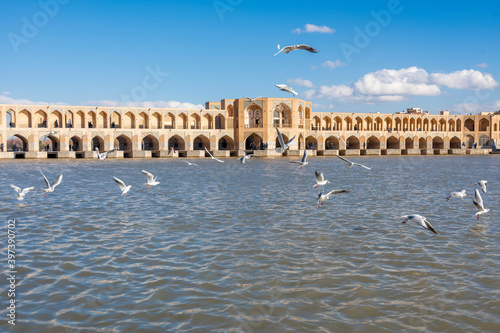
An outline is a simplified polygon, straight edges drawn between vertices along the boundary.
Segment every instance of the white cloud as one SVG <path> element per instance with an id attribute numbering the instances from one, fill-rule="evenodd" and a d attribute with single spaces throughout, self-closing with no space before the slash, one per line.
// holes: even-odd
<path id="1" fill-rule="evenodd" d="M 6 91 L 2 92 L 2 95 L 8 95 L 11 93 L 9 91 Z"/>
<path id="2" fill-rule="evenodd" d="M 482 68 L 487 68 L 488 66 L 488 64 L 484 62 L 482 63 L 477 64 L 474 66 Z"/>
<path id="3" fill-rule="evenodd" d="M 484 73 L 471 69 L 469 70 L 465 70 L 453 72 L 448 74 L 440 73 L 434 73 L 429 76 L 430 80 L 436 84 L 446 86 L 450 88 L 457 89 L 479 90 L 495 88 L 499 85 L 495 80 L 491 74 Z"/>
<path id="4" fill-rule="evenodd" d="M 327 109 L 331 110 L 334 109 L 334 105 L 332 104 L 327 105 L 318 103 L 313 103 L 312 106 L 315 109 Z"/>
<path id="5" fill-rule="evenodd" d="M 63 105 L 63 103 L 49 103 L 42 101 L 33 101 L 26 99 L 17 99 L 7 96 L 3 93 L 0 96 L 0 104 L 22 105 Z"/>
<path id="6" fill-rule="evenodd" d="M 335 29 L 330 28 L 325 25 L 323 26 L 319 26 L 312 24 L 306 24 L 304 29 L 297 28 L 297 29 L 292 30 L 292 34 L 293 33 L 299 34 L 303 32 L 306 33 L 312 33 L 316 32 L 321 33 L 330 33 L 330 34 L 335 32 Z"/>
<path id="7" fill-rule="evenodd" d="M 500 100 L 495 101 L 495 102 L 487 104 L 478 104 L 471 102 L 455 104 L 450 110 L 452 113 L 461 114 L 477 114 L 481 112 L 494 112 L 500 109 Z"/>
<path id="8" fill-rule="evenodd" d="M 293 85 L 302 86 L 310 88 L 314 87 L 314 85 L 310 80 L 306 80 L 299 78 L 295 78 L 297 79 L 289 79 L 288 78 L 287 83 Z"/>
<path id="9" fill-rule="evenodd" d="M 347 65 L 346 63 L 339 60 L 331 61 L 329 60 L 325 62 L 322 65 L 323 68 L 329 68 L 331 69 L 339 67 L 343 67 Z"/>
<path id="10" fill-rule="evenodd" d="M 110 100 L 100 100 L 96 101 L 87 101 L 85 105 L 91 105 L 107 107 L 122 107 L 145 108 L 161 108 L 184 109 L 205 109 L 205 107 L 200 104 L 185 103 L 176 101 L 155 101 L 133 102 L 121 102 Z"/>

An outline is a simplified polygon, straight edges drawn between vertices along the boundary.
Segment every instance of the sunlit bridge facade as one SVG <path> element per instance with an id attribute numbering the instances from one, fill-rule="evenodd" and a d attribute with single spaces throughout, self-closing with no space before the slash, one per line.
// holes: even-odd
<path id="1" fill-rule="evenodd" d="M 443 111 L 437 116 L 417 108 L 412 108 L 396 113 L 365 113 L 313 112 L 311 102 L 295 98 L 259 98 L 254 101 L 243 99 L 224 99 L 219 102 L 207 102 L 204 109 L 185 109 L 30 105 L 1 105 L 0 132 L 1 158 L 97 158 L 95 150 L 105 151 L 115 148 L 116 152 L 111 154 L 110 158 L 183 157 L 205 157 L 205 148 L 218 157 L 241 156 L 251 151 L 262 156 L 278 156 L 274 149 L 278 144 L 276 126 L 287 141 L 295 137 L 288 155 L 298 155 L 305 149 L 310 150 L 311 155 L 398 155 L 488 154 L 500 141 L 500 111 L 485 112 L 475 115 L 450 115 L 448 111 Z"/>

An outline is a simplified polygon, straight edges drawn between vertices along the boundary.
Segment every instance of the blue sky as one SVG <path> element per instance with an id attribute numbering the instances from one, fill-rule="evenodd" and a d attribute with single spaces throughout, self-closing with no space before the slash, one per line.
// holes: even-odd
<path id="1" fill-rule="evenodd" d="M 84 105 L 120 105 L 160 107 L 198 107 L 208 101 L 246 96 L 287 97 L 292 96 L 275 88 L 276 84 L 289 84 L 299 93 L 298 97 L 312 101 L 314 111 L 357 112 L 398 112 L 410 107 L 420 107 L 433 113 L 448 109 L 453 113 L 472 113 L 500 110 L 500 67 L 497 60 L 500 49 L 500 5 L 491 0 L 478 2 L 401 0 L 379 1 L 279 1 L 237 0 L 178 1 L 43 0 L 39 1 L 2 1 L 0 17 L 3 22 L 0 35 L 0 103 L 28 103 Z M 320 50 L 316 55 L 302 50 L 273 56 L 277 51 L 277 44 L 283 45 L 308 44 Z"/>

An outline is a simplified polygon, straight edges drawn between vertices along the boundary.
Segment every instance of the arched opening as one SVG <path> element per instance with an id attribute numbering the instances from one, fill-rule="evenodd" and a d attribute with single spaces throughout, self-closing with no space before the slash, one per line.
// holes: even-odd
<path id="1" fill-rule="evenodd" d="M 425 138 L 420 138 L 419 141 L 419 149 L 427 149 L 427 142 Z"/>
<path id="2" fill-rule="evenodd" d="M 411 131 L 415 131 L 416 129 L 416 123 L 414 118 L 411 118 L 410 121 L 410 125 L 409 130 Z"/>
<path id="3" fill-rule="evenodd" d="M 464 124 L 466 130 L 470 131 L 474 131 L 474 120 L 469 118 L 469 119 L 466 120 Z"/>
<path id="4" fill-rule="evenodd" d="M 328 150 L 339 150 L 340 147 L 338 138 L 333 136 L 331 136 L 327 138 L 325 142 L 325 149 Z"/>
<path id="5" fill-rule="evenodd" d="M 354 130 L 359 131 L 363 130 L 362 123 L 363 125 L 363 122 L 361 118 L 362 117 L 356 117 L 355 122 L 356 122 L 354 126 Z"/>
<path id="6" fill-rule="evenodd" d="M 28 150 L 28 141 L 24 136 L 16 134 L 7 138 L 7 151 L 23 151 L 27 152 Z"/>
<path id="7" fill-rule="evenodd" d="M 36 123 L 38 128 L 46 128 L 47 126 L 47 115 L 44 111 L 40 110 L 38 110 L 35 114 L 35 123 Z"/>
<path id="8" fill-rule="evenodd" d="M 317 116 L 316 115 L 313 119 L 313 121 L 312 125 L 311 130 L 318 130 L 322 129 L 321 126 L 321 119 Z"/>
<path id="9" fill-rule="evenodd" d="M 97 117 L 95 112 L 94 111 L 90 111 L 89 113 L 88 111 L 88 120 L 87 127 L 90 128 L 96 128 L 97 124 Z"/>
<path id="10" fill-rule="evenodd" d="M 439 131 L 445 132 L 446 130 L 446 121 L 444 119 L 440 119 L 439 124 Z"/>
<path id="11" fill-rule="evenodd" d="M 346 117 L 345 121 L 346 125 L 346 130 L 348 131 L 352 131 L 353 129 L 352 119 L 350 117 Z"/>
<path id="12" fill-rule="evenodd" d="M 291 110 L 288 106 L 283 103 L 279 103 L 276 107 L 273 112 L 274 116 L 274 125 L 278 127 L 291 127 L 292 123 L 292 114 Z"/>
<path id="13" fill-rule="evenodd" d="M 207 113 L 201 119 L 202 125 L 202 129 L 212 129 L 213 127 L 213 119 L 211 115 Z"/>
<path id="14" fill-rule="evenodd" d="M 234 107 L 232 105 L 228 105 L 227 107 L 228 117 L 234 117 Z"/>
<path id="15" fill-rule="evenodd" d="M 16 127 L 15 113 L 13 110 L 9 109 L 6 113 L 6 124 L 8 128 L 12 128 Z"/>
<path id="16" fill-rule="evenodd" d="M 168 145 L 169 149 L 175 148 L 173 149 L 177 150 L 185 150 L 185 141 L 180 136 L 176 135 L 171 137 L 170 137 L 168 141 Z"/>
<path id="17" fill-rule="evenodd" d="M 402 129 L 402 122 L 400 118 L 397 118 L 395 119 L 396 131 L 401 131 Z"/>
<path id="18" fill-rule="evenodd" d="M 161 129 L 161 115 L 158 113 L 156 112 L 152 115 L 151 120 L 151 128 L 154 129 Z"/>
<path id="19" fill-rule="evenodd" d="M 82 139 L 76 136 L 74 136 L 69 139 L 69 150 L 72 151 L 81 151 L 83 150 Z"/>
<path id="20" fill-rule="evenodd" d="M 165 116 L 164 121 L 164 129 L 175 129 L 175 116 L 171 113 L 169 113 Z"/>
<path id="21" fill-rule="evenodd" d="M 63 127 L 62 125 L 63 121 L 62 119 L 62 115 L 59 111 L 55 110 L 50 114 L 49 121 L 49 127 L 52 127 L 56 128 Z"/>
<path id="22" fill-rule="evenodd" d="M 99 136 L 94 136 L 96 137 L 92 138 L 92 150 L 95 151 L 96 149 L 96 147 L 99 151 L 103 151 L 104 149 L 104 140 Z M 115 139 L 115 147 L 118 148 L 118 145 Z"/>
<path id="23" fill-rule="evenodd" d="M 390 118 L 386 118 L 385 120 L 386 126 L 386 130 L 390 132 L 391 130 L 392 132 L 392 119 Z"/>
<path id="24" fill-rule="evenodd" d="M 72 128 L 74 125 L 75 124 L 74 119 L 74 115 L 72 111 L 67 111 L 66 118 L 66 127 L 68 128 Z"/>
<path id="25" fill-rule="evenodd" d="M 481 119 L 479 125 L 479 131 L 489 131 L 489 120 L 485 119 Z"/>
<path id="26" fill-rule="evenodd" d="M 444 142 L 442 138 L 440 137 L 434 137 L 432 141 L 432 145 L 433 149 L 444 149 Z"/>
<path id="27" fill-rule="evenodd" d="M 188 129 L 188 118 L 186 114 L 182 113 L 179 115 L 180 121 L 180 122 L 182 125 L 182 129 Z"/>
<path id="28" fill-rule="evenodd" d="M 461 120 L 459 119 L 457 119 L 456 124 L 456 131 L 460 132 L 461 130 Z"/>
<path id="29" fill-rule="evenodd" d="M 399 139 L 393 136 L 392 136 L 387 139 L 387 149 L 400 149 L 400 143 Z"/>
<path id="30" fill-rule="evenodd" d="M 141 129 L 148 129 L 149 127 L 149 117 L 145 112 L 141 112 L 138 117 L 138 128 Z"/>
<path id="31" fill-rule="evenodd" d="M 413 149 L 414 145 L 413 139 L 408 137 L 407 139 L 406 137 L 405 144 L 405 149 Z"/>
<path id="32" fill-rule="evenodd" d="M 220 139 L 219 140 L 218 145 L 218 149 L 221 150 L 234 150 L 234 140 L 228 136 L 225 136 Z"/>
<path id="33" fill-rule="evenodd" d="M 468 135 L 465 137 L 466 147 L 468 148 L 472 148 L 470 149 L 474 148 L 474 136 L 470 135 Z"/>
<path id="34" fill-rule="evenodd" d="M 98 116 L 97 119 L 97 124 L 98 128 L 108 128 L 107 119 L 107 113 L 103 111 L 101 111 Z"/>
<path id="35" fill-rule="evenodd" d="M 215 129 L 225 129 L 225 117 L 223 115 L 219 114 L 215 117 Z"/>
<path id="36" fill-rule="evenodd" d="M 245 141 L 245 149 L 248 150 L 255 150 L 259 148 L 257 147 L 262 147 L 263 140 L 262 139 L 260 136 L 254 133 L 252 133 Z M 280 146 L 279 145 L 278 143 L 276 147 Z"/>
<path id="37" fill-rule="evenodd" d="M 429 121 L 428 119 L 424 119 L 423 124 L 423 131 L 429 131 Z"/>
<path id="38" fill-rule="evenodd" d="M 123 122 L 119 128 L 128 129 L 134 129 L 135 127 L 135 115 L 131 112 L 127 112 L 123 117 Z"/>
<path id="39" fill-rule="evenodd" d="M 299 105 L 298 112 L 298 122 L 299 128 L 303 128 L 304 126 L 304 111 L 302 105 Z"/>
<path id="40" fill-rule="evenodd" d="M 200 129 L 200 125 L 201 119 L 199 115 L 195 113 L 193 113 L 190 118 L 190 129 Z"/>
<path id="41" fill-rule="evenodd" d="M 60 149 L 59 139 L 52 135 L 48 135 L 50 136 L 44 136 L 40 138 L 39 145 L 39 150 L 42 151 L 59 151 Z"/>
<path id="42" fill-rule="evenodd" d="M 373 122 L 372 118 L 368 117 L 367 117 L 364 122 L 364 130 L 369 131 L 373 130 Z"/>
<path id="43" fill-rule="evenodd" d="M 379 117 L 378 116 L 375 120 L 374 130 L 377 131 L 382 131 L 383 129 L 383 122 L 381 118 Z"/>
<path id="44" fill-rule="evenodd" d="M 196 137 L 193 142 L 193 150 L 204 150 L 205 148 L 209 150 L 210 150 L 210 140 L 206 137 L 204 135 L 200 135 Z"/>
<path id="45" fill-rule="evenodd" d="M 334 118 L 333 127 L 332 129 L 334 130 L 341 131 L 342 129 L 342 119 L 338 116 Z"/>
<path id="46" fill-rule="evenodd" d="M 360 142 L 358 138 L 354 136 L 350 136 L 346 141 L 346 149 L 360 149 Z"/>
<path id="47" fill-rule="evenodd" d="M 417 119 L 416 126 L 417 131 L 422 131 L 422 119 L 418 118 L 420 119 Z"/>
<path id="48" fill-rule="evenodd" d="M 372 136 L 368 138 L 366 148 L 369 149 L 380 149 L 380 141 L 377 137 L 373 136 Z"/>
<path id="49" fill-rule="evenodd" d="M 328 117 L 324 117 L 323 120 L 324 126 L 323 130 L 331 130 L 332 128 L 332 123 L 330 118 Z"/>
<path id="50" fill-rule="evenodd" d="M 281 132 L 283 140 L 286 143 L 284 144 L 288 143 L 289 139 L 288 136 L 282 133 Z M 275 147 L 280 147 L 280 144 L 277 136 L 276 135 L 275 143 Z"/>
<path id="51" fill-rule="evenodd" d="M 30 112 L 26 110 L 23 110 L 19 112 L 17 116 L 17 122 L 15 122 L 14 127 L 23 128 L 31 128 L 32 126 L 32 120 L 31 114 Z"/>
<path id="52" fill-rule="evenodd" d="M 488 135 L 481 135 L 479 138 L 478 147 L 483 148 L 488 148 L 490 147 L 489 142 L 490 140 Z"/>
<path id="53" fill-rule="evenodd" d="M 122 128 L 121 115 L 117 112 L 116 111 L 112 113 L 111 120 L 111 128 Z"/>
<path id="54" fill-rule="evenodd" d="M 159 150 L 159 142 L 157 138 L 152 135 L 147 135 L 149 136 L 144 137 L 142 141 L 141 146 L 142 150 L 152 151 L 153 150 Z"/>
<path id="55" fill-rule="evenodd" d="M 131 151 L 132 149 L 132 142 L 130 138 L 125 135 L 121 135 L 117 137 L 114 142 L 115 147 L 118 147 L 119 150 L 126 151 Z"/>
<path id="56" fill-rule="evenodd" d="M 436 119 L 431 119 L 431 131 L 437 131 L 438 128 L 438 124 Z"/>
<path id="57" fill-rule="evenodd" d="M 461 140 L 457 137 L 456 136 L 454 137 L 450 140 L 450 148 L 453 149 L 457 149 L 461 148 Z"/>
<path id="58" fill-rule="evenodd" d="M 318 142 L 316 138 L 312 136 L 308 136 L 305 141 L 306 145 L 306 149 L 317 150 L 318 148 Z"/>

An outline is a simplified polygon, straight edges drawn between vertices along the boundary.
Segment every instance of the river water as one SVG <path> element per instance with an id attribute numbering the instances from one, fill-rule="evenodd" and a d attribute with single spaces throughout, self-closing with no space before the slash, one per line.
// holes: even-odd
<path id="1" fill-rule="evenodd" d="M 500 156 L 433 156 L 397 157 L 351 157 L 373 169 L 351 168 L 335 157 L 310 157 L 308 165 L 301 169 L 288 158 L 252 158 L 243 166 L 233 157 L 221 163 L 208 159 L 189 160 L 200 166 L 187 166 L 186 159 L 64 160 L 5 160 L 0 162 L 0 210 L 3 222 L 0 233 L 3 270 L 7 276 L 7 220 L 16 220 L 16 326 L 9 325 L 7 314 L 9 281 L 0 282 L 0 331 L 23 332 L 412 332 L 499 332 L 500 325 L 500 226 L 498 205 L 500 201 Z M 336 195 L 317 209 L 314 170 L 322 171 L 331 182 L 324 189 L 347 189 L 349 193 Z M 483 194 L 485 206 L 493 210 L 476 221 L 472 201 L 476 181 L 489 180 L 488 193 Z M 414 213 L 424 215 L 440 234 L 436 235 L 415 225 L 402 223 L 400 216 Z M 64 176 L 61 185 L 45 198 L 40 189 L 44 185 L 39 169 L 52 181 L 61 172 Z M 36 186 L 21 203 L 17 200 L 10 184 L 23 187 Z M 161 185 L 146 189 L 142 168 L 156 174 Z M 113 175 L 132 185 L 129 196 L 121 197 Z M 445 200 L 446 195 L 463 187 L 470 196 L 463 201 L 459 199 Z"/>

